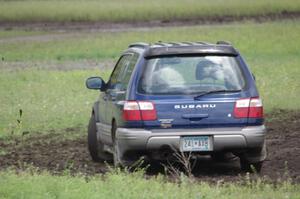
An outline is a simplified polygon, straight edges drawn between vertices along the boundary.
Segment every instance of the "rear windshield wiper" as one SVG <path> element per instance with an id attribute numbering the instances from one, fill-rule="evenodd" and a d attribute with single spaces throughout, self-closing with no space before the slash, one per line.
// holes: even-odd
<path id="1" fill-rule="evenodd" d="M 221 90 L 212 90 L 203 92 L 193 98 L 196 99 L 197 99 L 201 97 L 209 94 L 220 93 L 229 93 L 234 92 L 238 92 L 242 91 L 240 89 L 238 90 L 227 90 L 223 89 Z"/>

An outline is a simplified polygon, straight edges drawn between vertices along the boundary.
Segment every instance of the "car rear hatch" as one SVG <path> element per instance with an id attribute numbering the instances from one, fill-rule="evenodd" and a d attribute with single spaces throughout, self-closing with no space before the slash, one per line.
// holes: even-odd
<path id="1" fill-rule="evenodd" d="M 246 80 L 242 71 L 239 63 L 235 56 L 217 55 L 219 56 L 205 55 L 192 56 L 188 56 L 158 57 L 148 60 L 138 84 L 136 99 L 142 101 L 148 101 L 153 103 L 157 115 L 156 120 L 145 120 L 143 125 L 147 128 L 168 128 L 172 127 L 177 128 L 210 127 L 227 126 L 243 126 L 247 125 L 248 117 L 235 117 L 234 113 L 237 100 L 250 96 L 246 89 Z"/>
<path id="2" fill-rule="evenodd" d="M 240 94 L 230 94 L 228 97 L 228 94 L 219 94 L 218 93 L 219 97 L 208 97 L 197 100 L 192 97 L 180 98 L 178 96 L 172 99 L 170 98 L 154 96 L 151 97 L 147 96 L 147 100 L 153 102 L 156 112 L 157 116 L 157 120 L 148 121 L 144 121 L 144 126 L 152 128 L 168 128 L 172 127 L 177 128 L 211 127 L 226 126 L 243 126 L 247 124 L 247 118 L 235 118 L 233 113 L 235 105 L 236 100 Z"/>

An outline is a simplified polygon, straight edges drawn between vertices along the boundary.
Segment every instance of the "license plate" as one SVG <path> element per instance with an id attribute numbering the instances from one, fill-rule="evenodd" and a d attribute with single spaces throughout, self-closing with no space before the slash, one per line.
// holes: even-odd
<path id="1" fill-rule="evenodd" d="M 211 151 L 212 149 L 212 141 L 210 136 L 189 136 L 187 137 L 181 137 L 180 142 L 180 147 L 181 151 Z"/>

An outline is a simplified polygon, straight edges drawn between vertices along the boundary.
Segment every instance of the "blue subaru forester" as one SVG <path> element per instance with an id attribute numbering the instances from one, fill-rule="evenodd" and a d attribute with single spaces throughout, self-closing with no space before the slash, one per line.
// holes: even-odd
<path id="1" fill-rule="evenodd" d="M 154 160 L 163 161 L 177 152 L 188 153 L 196 156 L 207 155 L 211 156 L 230 153 L 240 158 L 241 168 L 248 171 L 253 168 L 259 172 L 266 157 L 265 129 L 263 115 L 263 106 L 256 87 L 254 77 L 239 53 L 232 45 L 226 42 L 220 41 L 215 44 L 203 42 L 159 42 L 154 44 L 140 43 L 131 44 L 121 55 L 107 83 L 99 77 L 91 77 L 87 79 L 86 86 L 90 89 L 100 90 L 99 98 L 94 104 L 88 128 L 88 145 L 91 156 L 94 161 L 105 161 L 112 160 L 116 166 L 130 166 L 142 156 Z"/>

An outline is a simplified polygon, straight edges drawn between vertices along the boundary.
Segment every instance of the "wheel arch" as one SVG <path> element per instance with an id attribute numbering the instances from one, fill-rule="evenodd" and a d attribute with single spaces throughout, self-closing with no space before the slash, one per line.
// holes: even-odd
<path id="1" fill-rule="evenodd" d="M 92 114 L 94 114 L 95 118 L 96 121 L 99 122 L 99 112 L 98 114 L 99 110 L 98 112 L 99 108 L 99 101 L 98 101 L 94 103 L 92 110 Z"/>

